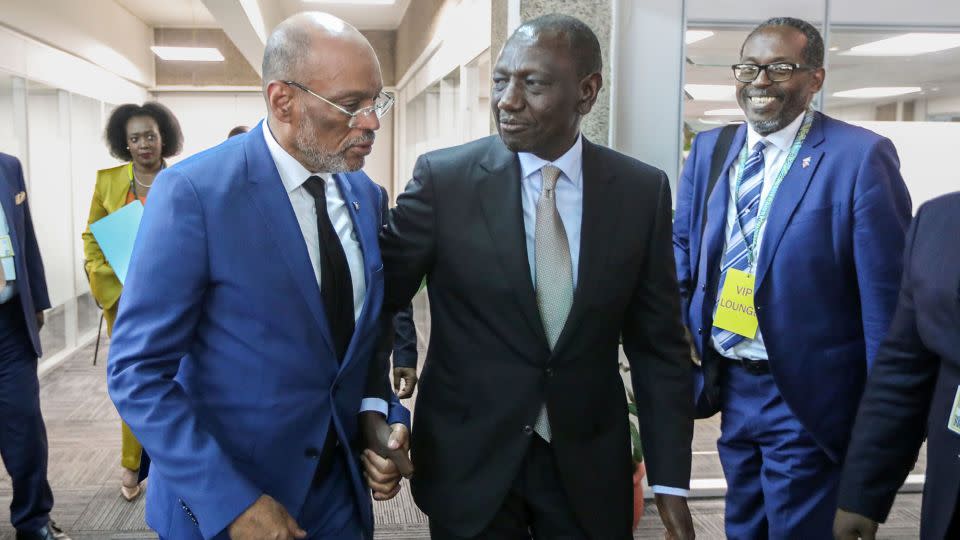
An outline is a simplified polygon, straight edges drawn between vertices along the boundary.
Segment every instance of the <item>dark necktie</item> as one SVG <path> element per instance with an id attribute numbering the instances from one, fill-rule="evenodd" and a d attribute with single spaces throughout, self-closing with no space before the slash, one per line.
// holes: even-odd
<path id="1" fill-rule="evenodd" d="M 342 244 L 333 226 L 328 213 L 325 191 L 325 181 L 317 176 L 310 176 L 303 185 L 315 201 L 319 238 L 321 277 L 321 294 L 333 337 L 338 361 L 342 362 L 354 331 L 354 306 L 352 281 L 348 264 Z"/>

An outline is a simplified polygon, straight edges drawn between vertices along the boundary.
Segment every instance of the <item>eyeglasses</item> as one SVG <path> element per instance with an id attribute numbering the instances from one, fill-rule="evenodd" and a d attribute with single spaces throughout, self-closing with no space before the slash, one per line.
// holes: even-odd
<path id="1" fill-rule="evenodd" d="M 761 71 L 765 71 L 770 82 L 782 82 L 790 80 L 796 70 L 803 70 L 816 69 L 815 66 L 791 63 L 780 62 L 770 64 L 755 64 L 749 63 L 735 64 L 731 66 L 737 81 L 745 83 L 750 83 L 757 79 Z"/>
<path id="2" fill-rule="evenodd" d="M 349 116 L 348 127 L 354 128 L 360 119 L 366 118 L 375 114 L 378 120 L 382 118 L 391 108 L 395 102 L 395 96 L 389 92 L 381 91 L 375 100 L 374 104 L 370 106 L 364 107 L 352 112 L 323 97 L 301 84 L 293 81 L 280 81 L 286 84 L 297 88 L 330 105 L 339 111 Z"/>

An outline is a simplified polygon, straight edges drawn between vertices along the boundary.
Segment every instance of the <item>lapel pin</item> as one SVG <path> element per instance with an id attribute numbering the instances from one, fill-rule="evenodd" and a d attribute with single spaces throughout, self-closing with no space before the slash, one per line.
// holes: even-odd
<path id="1" fill-rule="evenodd" d="M 25 191 L 21 191 L 15 195 L 15 204 L 18 205 L 22 204 L 25 201 L 26 197 L 26 193 Z"/>
<path id="2" fill-rule="evenodd" d="M 811 161 L 811 157 L 808 156 L 808 157 L 803 158 L 802 163 L 802 168 L 806 168 L 810 165 Z"/>
<path id="3" fill-rule="evenodd" d="M 355 201 L 354 200 L 353 205 L 356 211 L 358 211 L 360 210 L 360 206 L 359 202 Z"/>

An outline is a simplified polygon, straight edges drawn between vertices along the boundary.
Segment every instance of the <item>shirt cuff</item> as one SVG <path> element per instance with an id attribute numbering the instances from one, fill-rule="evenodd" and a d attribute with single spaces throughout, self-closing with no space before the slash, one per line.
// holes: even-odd
<path id="1" fill-rule="evenodd" d="M 388 414 L 388 405 L 386 401 L 380 398 L 363 398 L 360 407 L 360 412 L 378 412 L 382 414 L 386 417 Z"/>
<path id="2" fill-rule="evenodd" d="M 657 485 L 653 485 L 651 488 L 654 494 L 665 495 L 672 495 L 676 496 L 685 497 L 685 498 L 689 496 L 689 489 L 676 488 Z"/>

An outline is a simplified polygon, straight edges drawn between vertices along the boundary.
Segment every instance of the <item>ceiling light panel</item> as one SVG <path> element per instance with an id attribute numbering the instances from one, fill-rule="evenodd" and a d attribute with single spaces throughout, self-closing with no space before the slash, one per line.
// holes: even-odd
<path id="1" fill-rule="evenodd" d="M 710 37 L 716 34 L 712 31 L 704 30 L 687 30 L 685 34 L 685 43 L 688 45 L 701 41 Z"/>
<path id="2" fill-rule="evenodd" d="M 891 97 L 919 92 L 923 89 L 920 87 L 866 87 L 832 93 L 834 97 L 862 99 L 871 99 Z"/>
<path id="3" fill-rule="evenodd" d="M 224 61 L 224 57 L 219 50 L 215 48 L 196 47 L 150 46 L 151 50 L 162 60 L 179 61 L 198 61 L 203 62 Z"/>
<path id="4" fill-rule="evenodd" d="M 710 101 L 736 101 L 736 91 L 735 86 L 731 85 L 695 84 L 688 84 L 684 86 L 685 91 L 695 100 Z"/>
<path id="5" fill-rule="evenodd" d="M 851 56 L 912 56 L 952 49 L 960 46 L 960 33 L 908 33 L 893 37 L 856 46 L 841 54 Z"/>

